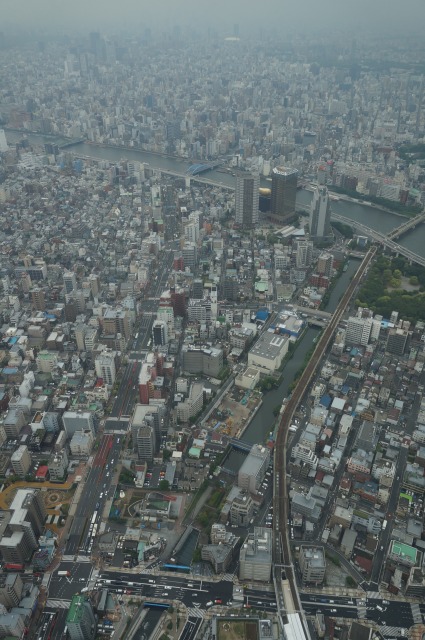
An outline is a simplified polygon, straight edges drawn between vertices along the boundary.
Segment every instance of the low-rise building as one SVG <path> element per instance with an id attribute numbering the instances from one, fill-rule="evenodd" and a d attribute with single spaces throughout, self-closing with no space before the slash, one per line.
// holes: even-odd
<path id="1" fill-rule="evenodd" d="M 324 549 L 321 547 L 314 547 L 302 545 L 300 548 L 299 562 L 302 576 L 303 583 L 308 584 L 322 584 L 325 576 L 326 568 L 326 563 Z"/>
<path id="2" fill-rule="evenodd" d="M 278 335 L 271 332 L 265 331 L 260 337 L 250 350 L 248 354 L 248 365 L 258 368 L 266 373 L 270 373 L 276 371 L 280 366 L 288 350 L 289 344 L 289 335 Z"/>
<path id="3" fill-rule="evenodd" d="M 86 455 L 90 455 L 94 442 L 94 435 L 90 429 L 85 431 L 79 430 L 80 431 L 75 431 L 70 442 L 70 448 L 71 454 L 75 456 Z"/>
<path id="4" fill-rule="evenodd" d="M 54 481 L 63 481 L 66 479 L 67 469 L 69 462 L 67 454 L 65 448 L 61 452 L 57 452 L 48 462 L 48 467 L 50 475 L 50 479 Z"/>

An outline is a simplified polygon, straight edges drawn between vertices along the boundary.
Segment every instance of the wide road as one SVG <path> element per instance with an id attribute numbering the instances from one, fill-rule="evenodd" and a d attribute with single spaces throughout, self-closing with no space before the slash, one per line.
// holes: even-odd
<path id="1" fill-rule="evenodd" d="M 226 605 L 232 601 L 233 583 L 228 581 L 216 582 L 201 580 L 190 577 L 184 578 L 169 574 L 154 575 L 150 574 L 131 574 L 124 572 L 103 571 L 97 579 L 96 586 L 106 588 L 117 594 L 138 595 L 153 601 L 170 600 L 177 600 L 182 602 L 190 609 L 205 609 L 208 602 L 222 599 L 222 604 Z"/>
<path id="2" fill-rule="evenodd" d="M 338 306 L 323 333 L 310 360 L 299 379 L 295 389 L 282 414 L 277 434 L 275 449 L 274 482 L 274 539 L 273 548 L 276 585 L 278 589 L 277 598 L 280 610 L 282 604 L 281 573 L 283 569 L 290 584 L 292 598 L 295 610 L 301 611 L 301 604 L 299 600 L 295 574 L 292 563 L 292 556 L 288 533 L 289 503 L 287 484 L 286 459 L 288 435 L 293 415 L 301 401 L 309 384 L 338 325 L 347 305 L 354 293 L 361 279 L 369 267 L 376 251 L 375 247 L 370 247 L 356 274 L 350 283 Z"/>
<path id="3" fill-rule="evenodd" d="M 135 400 L 138 394 L 137 386 L 140 368 L 140 364 L 137 362 L 130 362 L 124 369 L 122 372 L 121 381 L 116 395 L 111 413 L 111 418 L 115 418 L 128 417 L 131 413 Z"/>
<path id="4" fill-rule="evenodd" d="M 113 481 L 113 474 L 114 465 L 118 463 L 122 442 L 122 436 L 104 435 L 100 441 L 99 446 L 90 463 L 89 471 L 75 513 L 64 551 L 64 556 L 79 556 L 86 557 L 90 555 L 91 547 L 90 524 L 96 525 L 99 530 L 106 501 L 114 496 L 115 488 Z"/>
<path id="5" fill-rule="evenodd" d="M 300 593 L 301 602 L 304 610 L 308 615 L 314 615 L 319 612 L 332 617 L 362 619 L 366 619 L 375 623 L 381 626 L 387 626 L 403 628 L 409 629 L 415 622 L 412 611 L 412 606 L 410 602 L 399 601 L 391 600 L 384 603 L 383 599 L 377 598 L 363 598 L 363 599 L 341 596 Z"/>

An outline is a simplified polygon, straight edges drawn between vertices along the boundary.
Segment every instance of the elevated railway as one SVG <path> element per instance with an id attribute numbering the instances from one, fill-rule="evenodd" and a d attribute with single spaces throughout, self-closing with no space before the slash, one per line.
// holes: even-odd
<path id="1" fill-rule="evenodd" d="M 305 393 L 328 346 L 346 308 L 362 277 L 367 271 L 376 252 L 376 247 L 371 247 L 365 256 L 356 274 L 350 283 L 329 323 L 325 329 L 307 366 L 299 379 L 292 395 L 283 410 L 277 432 L 274 454 L 274 490 L 273 555 L 274 573 L 273 578 L 276 591 L 276 599 L 279 616 L 285 638 L 290 638 L 291 618 L 294 615 L 298 616 L 297 622 L 299 631 L 296 637 L 310 639 L 309 629 L 303 612 L 295 576 L 288 533 L 289 512 L 290 514 L 286 464 L 289 429 L 293 416 Z M 299 635 L 301 627 L 304 636 Z M 284 631 L 289 624 L 288 633 Z"/>

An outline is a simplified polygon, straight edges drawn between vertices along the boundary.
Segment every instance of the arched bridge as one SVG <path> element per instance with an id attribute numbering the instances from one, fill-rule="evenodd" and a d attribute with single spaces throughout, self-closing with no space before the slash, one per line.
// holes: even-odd
<path id="1" fill-rule="evenodd" d="M 199 163 L 193 164 L 186 170 L 186 175 L 190 176 L 194 176 L 216 168 L 224 164 L 224 160 L 218 160 L 214 161 L 205 163 Z"/>

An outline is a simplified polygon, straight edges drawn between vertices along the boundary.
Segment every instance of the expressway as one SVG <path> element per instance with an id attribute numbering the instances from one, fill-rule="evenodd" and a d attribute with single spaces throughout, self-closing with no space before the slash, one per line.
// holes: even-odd
<path id="1" fill-rule="evenodd" d="M 286 460 L 289 429 L 294 414 L 303 397 L 308 386 L 339 323 L 343 313 L 362 277 L 368 269 L 375 254 L 376 250 L 373 246 L 367 253 L 356 274 L 350 283 L 328 325 L 321 335 L 311 359 L 300 377 L 292 395 L 284 408 L 278 429 L 274 453 L 275 458 L 274 471 L 274 518 L 273 527 L 274 580 L 276 591 L 276 598 L 282 622 L 286 614 L 286 608 L 283 596 L 282 575 L 282 568 L 286 578 L 289 582 L 292 602 L 291 606 L 296 612 L 301 612 L 302 608 L 299 596 L 293 564 L 287 526 L 290 513 L 287 483 Z M 304 629 L 308 628 L 304 620 Z M 309 637 L 308 630 L 305 637 Z"/>

